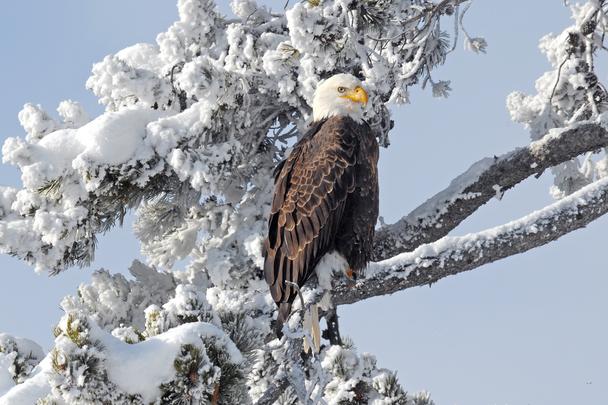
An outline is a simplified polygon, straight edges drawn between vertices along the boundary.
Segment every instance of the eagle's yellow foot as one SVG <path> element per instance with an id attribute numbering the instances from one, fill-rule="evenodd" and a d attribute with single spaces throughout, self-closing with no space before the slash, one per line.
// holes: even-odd
<path id="1" fill-rule="evenodd" d="M 345 273 L 348 278 L 353 281 L 355 280 L 355 274 L 352 268 L 349 267 L 346 271 Z"/>
<path id="2" fill-rule="evenodd" d="M 354 272 L 352 268 L 349 267 L 345 272 L 348 282 L 347 284 L 349 288 L 354 288 L 356 284 L 356 276 L 357 276 L 356 272 Z"/>

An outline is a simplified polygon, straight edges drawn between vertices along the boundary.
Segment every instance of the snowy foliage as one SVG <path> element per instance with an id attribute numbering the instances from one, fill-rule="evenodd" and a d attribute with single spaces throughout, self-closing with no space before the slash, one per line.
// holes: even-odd
<path id="1" fill-rule="evenodd" d="M 41 361 L 44 356 L 42 349 L 35 343 L 29 340 L 20 338 L 15 338 L 0 332 L 0 395 L 7 391 L 15 385 L 22 383 L 30 376 L 35 366 Z"/>
<path id="2" fill-rule="evenodd" d="M 27 104 L 18 116 L 27 136 L 7 139 L 2 149 L 3 161 L 21 169 L 23 189 L 0 187 L 0 251 L 28 261 L 37 271 L 57 273 L 73 265 L 87 265 L 93 260 L 97 235 L 122 222 L 128 210 L 135 211 L 134 229 L 147 263 L 133 262 L 130 279 L 103 269 L 93 273 L 92 281 L 61 302 L 65 314 L 56 327 L 54 347 L 45 357 L 37 346 L 0 334 L 0 395 L 0 404 L 180 403 L 245 404 L 262 399 L 272 387 L 290 382 L 271 403 L 290 404 L 314 398 L 318 403 L 432 405 L 428 394 L 408 394 L 392 372 L 378 367 L 372 354 L 358 354 L 352 345 L 324 345 L 320 353 L 302 359 L 300 346 L 304 337 L 297 310 L 290 322 L 291 329 L 281 341 L 273 339 L 271 325 L 275 309 L 261 272 L 261 251 L 272 188 L 272 170 L 305 128 L 310 118 L 313 93 L 320 81 L 340 71 L 359 75 L 371 96 L 366 116 L 384 147 L 389 145 L 388 133 L 392 126 L 388 106 L 411 101 L 408 89 L 415 85 L 429 86 L 433 96 L 447 97 L 452 88 L 449 80 L 435 80 L 431 75 L 454 48 L 458 32 L 464 33 L 465 48 L 479 54 L 487 50 L 484 38 L 470 36 L 462 25 L 461 0 L 426 1 L 358 0 L 300 1 L 288 6 L 284 14 L 277 14 L 251 0 L 231 0 L 234 17 L 221 16 L 212 0 L 178 0 L 179 20 L 156 38 L 156 44 L 137 44 L 97 62 L 86 84 L 106 110 L 92 120 L 76 101 L 64 101 L 58 106 L 59 121 L 37 105 Z M 576 24 L 560 35 L 545 37 L 541 44 L 554 69 L 537 81 L 538 95 L 511 94 L 507 103 L 514 120 L 527 124 L 535 140 L 553 128 L 567 127 L 578 121 L 600 119 L 607 106 L 605 92 L 593 72 L 593 57 L 600 46 L 606 21 L 602 2 L 590 1 L 584 6 L 572 6 Z M 573 161 L 556 170 L 557 195 L 567 194 L 608 172 L 608 163 L 586 160 L 584 164 Z M 174 264 L 185 260 L 187 269 L 178 272 Z M 442 26 L 457 27 L 447 33 Z"/>
<path id="3" fill-rule="evenodd" d="M 77 102 L 65 101 L 57 108 L 63 121 L 57 122 L 39 106 L 28 104 L 18 116 L 28 137 L 7 139 L 3 147 L 3 160 L 20 168 L 25 189 L 10 194 L 2 213 L 0 250 L 29 260 L 37 270 L 59 271 L 74 264 L 87 265 L 93 257 L 97 234 L 122 221 L 128 208 L 137 209 L 135 231 L 151 264 L 171 268 L 176 261 L 189 257 L 192 267 L 207 270 L 214 285 L 233 284 L 247 287 L 260 260 L 258 247 L 264 227 L 264 207 L 269 202 L 271 171 L 310 118 L 313 91 L 322 79 L 340 71 L 351 72 L 361 77 L 372 96 L 367 118 L 378 131 L 379 138 L 387 145 L 391 124 L 387 103 L 409 100 L 408 88 L 419 82 L 431 82 L 435 96 L 446 96 L 450 89 L 448 81 L 434 82 L 430 76 L 433 68 L 444 62 L 450 47 L 449 35 L 441 29 L 441 17 L 455 14 L 461 1 L 427 2 L 346 1 L 298 2 L 279 16 L 251 1 L 232 1 L 235 20 L 220 15 L 212 1 L 179 0 L 179 20 L 157 38 L 156 44 L 137 44 L 107 57 L 95 66 L 87 85 L 105 107 L 107 112 L 91 121 Z"/>
<path id="4" fill-rule="evenodd" d="M 590 1 L 583 4 L 570 6 L 573 16 L 574 24 L 558 35 L 548 34 L 540 40 L 540 49 L 546 56 L 551 65 L 552 69 L 541 76 L 536 82 L 537 94 L 532 96 L 517 92 L 510 94 L 507 100 L 507 107 L 513 120 L 524 124 L 530 130 L 531 140 L 537 140 L 552 129 L 568 127 L 577 122 L 593 120 L 605 121 L 604 113 L 608 110 L 608 92 L 596 75 L 595 64 L 598 52 L 605 49 L 603 41 L 608 25 L 608 17 L 604 1 Z M 589 153 L 582 159 L 577 158 L 553 168 L 555 179 L 551 193 L 556 198 L 562 198 L 603 176 L 608 158 L 604 152 L 602 160 L 591 159 L 593 154 Z"/>

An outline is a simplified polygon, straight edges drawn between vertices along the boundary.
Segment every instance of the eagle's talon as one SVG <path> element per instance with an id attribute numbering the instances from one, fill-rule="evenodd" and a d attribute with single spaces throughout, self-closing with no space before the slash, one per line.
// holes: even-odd
<path id="1" fill-rule="evenodd" d="M 349 280 L 354 281 L 355 281 L 356 277 L 355 273 L 352 268 L 349 267 L 345 272 L 346 275 Z"/>
<path id="2" fill-rule="evenodd" d="M 352 268 L 349 267 L 345 272 L 346 280 L 347 287 L 352 289 L 356 287 L 356 280 L 357 276 L 356 272 L 354 272 Z"/>

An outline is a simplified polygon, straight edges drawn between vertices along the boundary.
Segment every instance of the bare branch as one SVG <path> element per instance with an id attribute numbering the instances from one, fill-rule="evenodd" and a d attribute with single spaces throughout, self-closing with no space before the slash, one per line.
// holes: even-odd
<path id="1" fill-rule="evenodd" d="M 583 153 L 597 150 L 608 145 L 608 131 L 598 124 L 592 123 L 583 123 L 569 129 L 551 133 L 526 147 L 520 148 L 499 157 L 482 159 L 453 181 L 449 187 L 434 196 L 396 223 L 380 229 L 376 234 L 374 257 L 375 261 L 386 259 L 400 253 L 413 250 L 422 244 L 435 241 L 446 235 L 480 207 L 494 197 L 500 197 L 504 192 L 532 175 L 541 174 L 545 169 L 567 161 Z"/>
<path id="2" fill-rule="evenodd" d="M 488 263 L 541 246 L 588 224 L 608 212 L 608 178 L 602 178 L 567 197 L 553 204 L 513 222 L 478 233 L 459 237 L 447 237 L 431 244 L 421 246 L 413 252 L 405 253 L 378 263 L 372 263 L 368 268 L 368 274 L 354 288 L 343 282 L 334 286 L 332 293 L 334 305 L 348 304 L 372 297 L 389 294 L 412 287 L 431 284 L 445 277 L 474 269 Z"/>

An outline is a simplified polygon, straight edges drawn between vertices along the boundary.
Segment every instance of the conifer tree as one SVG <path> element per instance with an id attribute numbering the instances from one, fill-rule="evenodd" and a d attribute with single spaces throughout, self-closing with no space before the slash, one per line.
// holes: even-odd
<path id="1" fill-rule="evenodd" d="M 5 141 L 2 159 L 22 171 L 23 188 L 0 187 L 0 251 L 26 260 L 36 271 L 56 274 L 75 266 L 89 266 L 94 258 L 97 236 L 122 223 L 128 211 L 136 213 L 133 228 L 147 262 L 134 261 L 130 269 L 132 279 L 104 270 L 94 272 L 91 282 L 61 302 L 65 314 L 56 326 L 54 348 L 45 355 L 35 343 L 0 334 L 0 404 L 294 404 L 299 403 L 432 405 L 428 393 L 410 393 L 394 372 L 380 367 L 372 354 L 360 354 L 349 339 L 337 339 L 336 307 L 427 283 L 545 244 L 596 219 L 608 211 L 608 134 L 605 128 L 607 92 L 595 73 L 595 58 L 602 49 L 608 21 L 605 1 L 591 1 L 571 7 L 574 23 L 560 34 L 545 36 L 540 43 L 553 68 L 537 81 L 537 95 L 512 93 L 507 100 L 512 119 L 529 127 L 533 143 L 510 154 L 480 161 L 447 188 L 395 224 L 381 226 L 376 235 L 374 261 L 355 289 L 338 276 L 329 288 L 312 282 L 302 290 L 304 306 L 320 303 L 329 326 L 321 353 L 302 355 L 302 340 L 311 338 L 301 322 L 302 308 L 296 305 L 283 339 L 276 339 L 270 327 L 276 310 L 263 279 L 261 250 L 272 189 L 272 171 L 310 122 L 312 95 L 319 81 L 340 71 L 360 76 L 371 96 L 366 117 L 383 147 L 390 147 L 391 105 L 412 102 L 409 91 L 413 86 L 429 87 L 435 97 L 448 97 L 451 82 L 435 78 L 434 73 L 464 37 L 465 48 L 476 53 L 486 52 L 486 40 L 470 35 L 463 25 L 469 0 L 333 0 L 288 2 L 283 13 L 276 13 L 252 0 L 231 0 L 232 16 L 222 15 L 212 0 L 178 0 L 179 19 L 152 43 L 132 45 L 96 63 L 86 85 L 106 108 L 104 114 L 91 118 L 77 101 L 63 101 L 59 106 L 60 122 L 37 105 L 27 104 L 18 116 L 27 135 Z M 531 176 L 550 168 L 556 177 L 552 193 L 559 202 L 519 220 L 480 234 L 437 241 L 491 199 Z M 186 271 L 175 271 L 175 263 L 186 259 Z"/>

